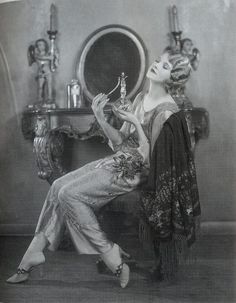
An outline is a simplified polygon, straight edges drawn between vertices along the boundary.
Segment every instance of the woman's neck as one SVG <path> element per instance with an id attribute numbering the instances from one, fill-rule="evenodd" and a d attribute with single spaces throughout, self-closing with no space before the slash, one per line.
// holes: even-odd
<path id="1" fill-rule="evenodd" d="M 168 94 L 165 89 L 162 83 L 154 83 L 151 81 L 150 80 L 149 89 L 147 95 L 148 99 L 156 103 L 161 100 L 168 96 Z"/>
<path id="2" fill-rule="evenodd" d="M 154 108 L 158 105 L 164 102 L 174 102 L 172 98 L 166 91 L 162 83 L 153 83 L 151 80 L 150 82 L 149 89 L 146 95 L 145 95 L 143 103 L 144 109 L 146 111 L 152 110 Z"/>

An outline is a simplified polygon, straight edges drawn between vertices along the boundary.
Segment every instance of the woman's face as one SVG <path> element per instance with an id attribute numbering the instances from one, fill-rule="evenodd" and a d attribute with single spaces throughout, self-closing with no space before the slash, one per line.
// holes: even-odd
<path id="1" fill-rule="evenodd" d="M 154 82 L 164 82 L 170 79 L 170 77 L 171 71 L 173 67 L 168 58 L 169 57 L 168 53 L 164 53 L 161 57 L 157 58 L 151 65 L 148 70 L 146 75 L 148 79 Z"/>

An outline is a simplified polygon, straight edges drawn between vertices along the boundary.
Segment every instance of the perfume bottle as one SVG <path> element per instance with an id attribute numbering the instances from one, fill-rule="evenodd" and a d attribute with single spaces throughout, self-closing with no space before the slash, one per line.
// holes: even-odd
<path id="1" fill-rule="evenodd" d="M 120 106 L 119 104 L 118 108 L 126 111 L 131 111 L 132 107 L 132 104 L 130 100 L 126 98 L 127 91 L 126 88 L 126 80 L 125 80 L 127 77 L 123 71 L 121 75 L 120 92 Z"/>
<path id="2" fill-rule="evenodd" d="M 82 105 L 81 89 L 79 83 L 80 82 L 76 79 L 72 79 L 70 84 L 67 85 L 67 107 L 70 108 L 81 108 L 83 104 Z"/>
<path id="3" fill-rule="evenodd" d="M 121 109 L 127 111 L 131 111 L 132 109 L 132 104 L 130 100 L 126 98 L 127 91 L 126 88 L 126 79 L 127 77 L 124 72 L 122 72 L 120 77 L 118 78 L 118 82 L 115 88 L 107 94 L 107 96 L 111 95 L 120 85 L 120 98 L 116 101 L 112 105 L 118 109 Z"/>

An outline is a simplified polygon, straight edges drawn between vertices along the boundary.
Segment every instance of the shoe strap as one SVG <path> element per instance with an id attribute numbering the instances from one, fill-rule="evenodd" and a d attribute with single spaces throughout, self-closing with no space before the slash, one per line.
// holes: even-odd
<path id="1" fill-rule="evenodd" d="M 123 264 L 125 263 L 121 263 L 121 264 L 117 266 L 116 271 L 114 274 L 118 277 L 120 276 L 123 269 Z"/>
<path id="2" fill-rule="evenodd" d="M 17 274 L 25 274 L 28 273 L 26 274 L 30 273 L 31 269 L 27 270 L 26 270 L 22 268 L 18 268 L 17 270 Z"/>

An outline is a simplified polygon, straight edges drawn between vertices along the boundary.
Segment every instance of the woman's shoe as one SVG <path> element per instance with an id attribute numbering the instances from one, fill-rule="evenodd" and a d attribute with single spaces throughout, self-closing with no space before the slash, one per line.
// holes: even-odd
<path id="1" fill-rule="evenodd" d="M 110 270 L 118 277 L 119 277 L 120 285 L 123 289 L 124 288 L 128 285 L 129 280 L 129 276 L 130 272 L 128 265 L 122 262 L 120 250 L 119 246 L 116 244 L 114 244 L 112 248 L 112 249 L 105 253 L 101 254 L 101 258 Z"/>
<path id="2" fill-rule="evenodd" d="M 29 258 L 27 267 L 30 267 L 27 269 L 19 267 L 16 273 L 7 280 L 6 281 L 7 283 L 14 284 L 25 282 L 27 279 L 28 281 L 29 274 L 33 269 L 35 267 L 45 262 L 45 257 L 43 253 L 41 252 L 36 252 L 38 253 L 33 253 L 31 257 Z"/>
<path id="3" fill-rule="evenodd" d="M 121 263 L 121 264 L 117 266 L 115 274 L 119 279 L 120 280 L 120 284 L 121 288 L 125 288 L 128 284 L 129 280 L 130 270 L 128 265 L 124 263 Z"/>
<path id="4" fill-rule="evenodd" d="M 31 270 L 32 272 L 33 268 L 32 266 L 29 270 L 26 270 L 22 268 L 18 268 L 16 273 L 7 280 L 6 281 L 7 283 L 14 284 L 25 282 L 27 279 L 28 281 L 29 274 Z"/>
<path id="5" fill-rule="evenodd" d="M 110 271 L 104 262 L 100 257 L 96 262 L 96 264 L 97 270 L 99 274 L 109 274 L 110 272 Z M 119 246 L 120 253 L 122 260 L 125 259 L 126 259 L 128 263 L 133 262 L 130 264 L 136 264 L 136 261 L 132 260 L 132 256 L 126 252 L 120 247 Z"/>

